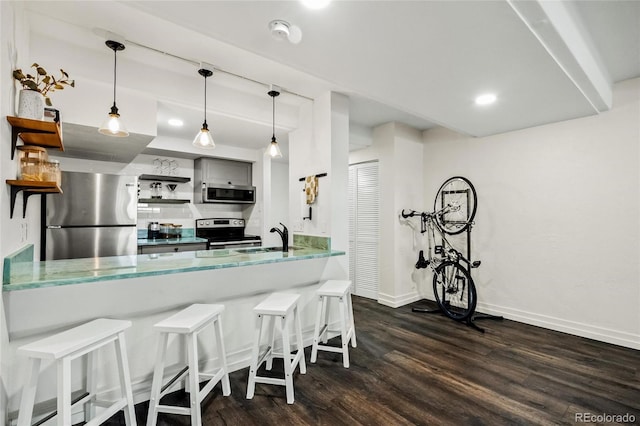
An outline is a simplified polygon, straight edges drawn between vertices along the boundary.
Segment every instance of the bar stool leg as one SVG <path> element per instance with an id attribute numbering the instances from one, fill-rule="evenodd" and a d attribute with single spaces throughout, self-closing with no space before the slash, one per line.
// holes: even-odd
<path id="1" fill-rule="evenodd" d="M 281 325 L 282 332 L 283 354 L 286 393 L 287 397 L 287 404 L 294 404 L 294 395 L 293 382 L 292 359 L 290 349 L 289 329 L 290 323 L 290 316 L 285 316 L 283 321 L 283 317 L 278 317 L 278 321 Z"/>
<path id="2" fill-rule="evenodd" d="M 201 426 L 201 412 L 199 402 L 199 373 L 197 347 L 197 338 L 195 334 L 189 334 L 187 337 L 188 365 L 188 379 L 190 386 L 190 401 L 191 423 L 194 426 Z"/>
<path id="3" fill-rule="evenodd" d="M 323 311 L 323 315 L 324 321 L 323 326 L 327 327 L 323 327 L 322 338 L 323 345 L 327 343 L 328 335 L 328 329 L 330 309 L 331 301 L 332 297 L 325 296 L 324 298 Z"/>
<path id="4" fill-rule="evenodd" d="M 268 352 L 266 356 L 266 367 L 265 367 L 268 371 L 272 370 L 273 358 L 275 343 L 275 337 L 276 321 L 275 317 L 267 316 L 266 320 L 267 324 L 266 328 L 267 330 L 267 338 L 268 348 Z"/>
<path id="5" fill-rule="evenodd" d="M 259 353 L 259 349 L 261 332 L 263 321 L 263 316 L 259 314 L 256 318 L 255 323 L 254 339 L 252 352 L 250 369 L 248 382 L 246 399 L 252 399 L 254 395 L 255 389 L 255 382 L 258 365 L 257 365 Z"/>
<path id="6" fill-rule="evenodd" d="M 123 396 L 126 400 L 127 406 L 123 409 L 125 418 L 125 424 L 128 426 L 137 426 L 137 422 L 135 414 L 135 410 L 133 400 L 131 383 L 129 378 L 130 374 L 126 349 L 125 338 L 124 332 L 119 332 L 116 341 L 116 352 L 120 375 L 120 383 Z"/>
<path id="7" fill-rule="evenodd" d="M 353 311 L 351 293 L 349 292 L 346 297 L 347 297 L 348 312 L 350 320 L 350 325 L 352 333 L 351 338 L 351 344 L 354 349 L 357 345 L 356 338 L 356 331 L 355 327 Z"/>
<path id="8" fill-rule="evenodd" d="M 223 396 L 229 396 L 231 392 L 228 370 L 226 359 L 226 354 L 223 337 L 222 326 L 219 318 L 215 322 L 215 330 L 216 342 L 218 350 L 218 356 L 222 365 L 223 373 L 222 380 L 221 378 L 223 392 Z"/>
<path id="9" fill-rule="evenodd" d="M 324 298 L 323 296 L 318 296 L 315 325 L 313 337 L 312 350 L 310 361 L 311 363 L 315 363 L 317 359 L 318 345 L 320 337 L 319 335 L 320 333 L 323 310 Z"/>
<path id="10" fill-rule="evenodd" d="M 41 358 L 30 358 L 29 364 L 27 368 L 26 380 L 20 405 L 18 420 L 18 426 L 30 426 L 32 418 L 33 408 L 41 362 Z"/>
<path id="11" fill-rule="evenodd" d="M 156 359 L 152 384 L 147 421 L 147 426 L 156 426 L 158 411 L 157 407 L 160 403 L 160 396 L 164 371 L 166 352 L 166 348 L 168 340 L 168 333 L 160 332 L 159 335 Z"/>
<path id="12" fill-rule="evenodd" d="M 58 394 L 57 403 L 57 422 L 58 426 L 66 426 L 71 425 L 71 379 L 70 368 L 71 360 L 67 357 L 63 357 L 57 361 L 57 376 L 58 389 L 57 396 Z"/>
<path id="13" fill-rule="evenodd" d="M 344 297 L 339 297 L 339 307 L 341 323 L 341 342 L 343 358 L 343 366 L 347 369 L 349 366 L 349 351 L 348 353 L 349 336 L 347 326 L 348 317 L 346 312 L 347 308 Z"/>
<path id="14" fill-rule="evenodd" d="M 85 387 L 91 398 L 86 402 L 84 406 L 85 418 L 85 422 L 94 417 L 95 415 L 95 406 L 94 402 L 96 398 L 96 383 L 94 371 L 95 360 L 94 355 L 94 351 L 92 351 L 87 354 L 86 367 L 86 374 Z"/>
<path id="15" fill-rule="evenodd" d="M 299 363 L 300 373 L 302 374 L 306 374 L 306 364 L 305 360 L 304 347 L 302 337 L 302 333 L 301 322 L 298 308 L 297 305 L 294 309 L 295 324 L 296 330 L 297 350 L 300 355 Z"/>

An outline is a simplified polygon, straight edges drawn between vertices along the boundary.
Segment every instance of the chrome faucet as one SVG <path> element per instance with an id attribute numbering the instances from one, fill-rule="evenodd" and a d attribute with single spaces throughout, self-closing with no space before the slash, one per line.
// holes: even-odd
<path id="1" fill-rule="evenodd" d="M 283 224 L 281 223 L 279 224 L 283 226 L 283 230 L 273 227 L 270 230 L 271 233 L 276 232 L 279 234 L 282 240 L 282 251 L 287 253 L 288 249 L 288 231 L 287 227 Z"/>

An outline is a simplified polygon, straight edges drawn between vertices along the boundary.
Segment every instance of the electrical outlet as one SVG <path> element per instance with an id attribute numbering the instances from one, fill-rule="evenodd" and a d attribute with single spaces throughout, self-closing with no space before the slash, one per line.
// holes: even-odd
<path id="1" fill-rule="evenodd" d="M 26 221 L 21 224 L 20 234 L 22 235 L 20 237 L 21 243 L 26 243 L 28 238 L 28 229 Z"/>

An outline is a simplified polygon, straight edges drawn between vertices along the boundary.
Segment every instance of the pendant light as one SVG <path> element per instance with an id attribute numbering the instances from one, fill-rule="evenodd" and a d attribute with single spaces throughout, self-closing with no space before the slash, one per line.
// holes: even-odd
<path id="1" fill-rule="evenodd" d="M 114 98 L 113 105 L 107 118 L 99 129 L 98 131 L 103 134 L 110 136 L 121 137 L 126 137 L 130 134 L 126 129 L 120 118 L 116 104 L 116 78 L 117 52 L 125 49 L 124 44 L 113 40 L 107 40 L 105 43 L 108 47 L 114 51 Z"/>
<path id="2" fill-rule="evenodd" d="M 207 98 L 206 93 L 206 79 L 214 73 L 210 70 L 205 68 L 200 68 L 198 71 L 199 74 L 204 77 L 205 81 L 204 90 L 204 121 L 202 127 L 200 131 L 196 136 L 193 142 L 193 146 L 200 148 L 211 149 L 215 148 L 215 144 L 212 137 L 207 125 L 206 116 L 206 102 Z"/>
<path id="3" fill-rule="evenodd" d="M 267 153 L 273 158 L 281 158 L 282 154 L 275 136 L 275 97 L 280 95 L 280 91 L 276 90 L 276 86 L 271 85 L 271 89 L 267 94 L 272 97 L 272 113 L 273 115 L 272 120 L 273 132 L 271 141 L 270 145 L 267 149 Z"/>

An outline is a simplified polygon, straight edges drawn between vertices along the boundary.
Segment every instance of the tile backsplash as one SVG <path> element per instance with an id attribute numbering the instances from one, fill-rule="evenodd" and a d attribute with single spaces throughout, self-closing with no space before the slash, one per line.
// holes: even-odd
<path id="1" fill-rule="evenodd" d="M 303 234 L 293 234 L 293 245 L 300 247 L 307 247 L 325 250 L 331 250 L 331 238 L 327 237 L 311 235 Z"/>

